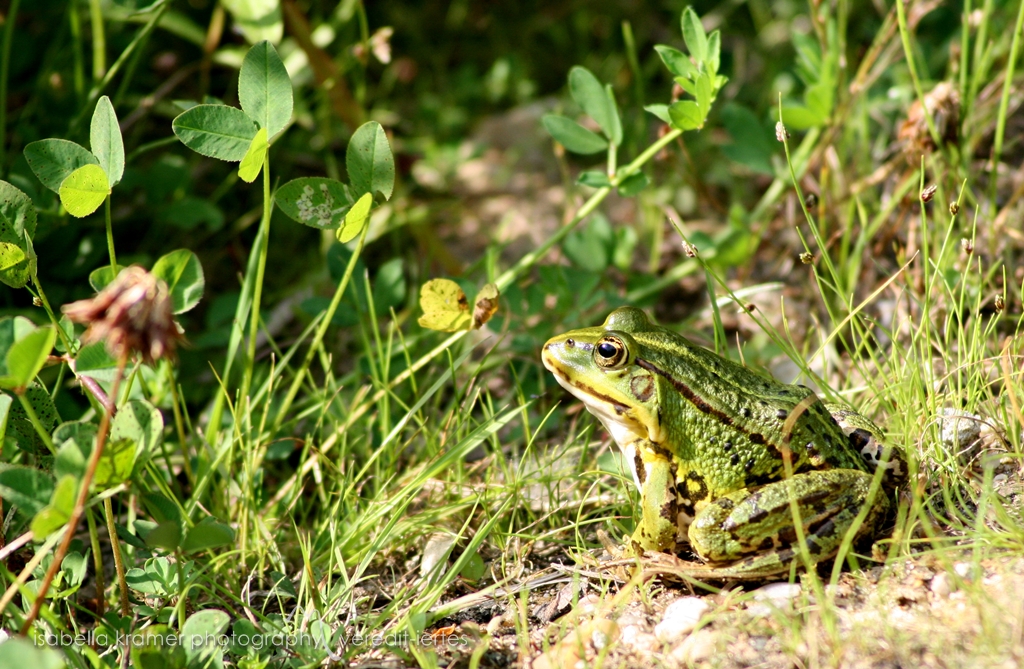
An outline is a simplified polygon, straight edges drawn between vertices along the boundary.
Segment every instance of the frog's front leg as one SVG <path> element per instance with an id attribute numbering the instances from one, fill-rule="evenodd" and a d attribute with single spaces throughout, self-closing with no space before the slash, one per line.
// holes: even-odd
<path id="1" fill-rule="evenodd" d="M 641 506 L 641 518 L 631 538 L 631 543 L 645 551 L 674 552 L 677 543 L 678 529 L 678 513 L 675 482 L 675 468 L 668 458 L 656 452 L 641 441 L 623 449 L 628 458 L 631 450 L 633 458 L 629 461 L 635 477 L 640 486 Z"/>
<path id="2" fill-rule="evenodd" d="M 752 578 L 785 572 L 800 555 L 790 498 L 795 499 L 810 560 L 816 562 L 834 556 L 857 514 L 866 502 L 872 476 L 868 473 L 850 469 L 831 469 L 798 474 L 789 479 L 767 484 L 752 492 L 745 489 L 715 499 L 699 512 L 689 529 L 689 538 L 693 548 L 709 565 L 709 576 L 724 578 Z M 887 508 L 888 500 L 882 491 L 878 491 L 869 512 L 858 530 L 858 537 L 871 533 Z"/>

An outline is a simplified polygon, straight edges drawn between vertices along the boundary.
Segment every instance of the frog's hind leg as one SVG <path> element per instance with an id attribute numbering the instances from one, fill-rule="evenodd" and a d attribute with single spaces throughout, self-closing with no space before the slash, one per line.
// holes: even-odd
<path id="1" fill-rule="evenodd" d="M 810 562 L 817 562 L 834 556 L 857 515 L 867 500 L 872 475 L 852 469 L 834 469 L 798 474 L 789 479 L 767 484 L 752 492 L 744 489 L 716 499 L 700 511 L 689 529 L 689 538 L 694 551 L 708 563 L 706 576 L 710 578 L 757 578 L 787 571 L 795 560 L 800 561 L 800 553 L 790 499 L 795 500 Z M 888 499 L 879 490 L 857 533 L 858 537 L 872 533 L 887 507 Z"/>

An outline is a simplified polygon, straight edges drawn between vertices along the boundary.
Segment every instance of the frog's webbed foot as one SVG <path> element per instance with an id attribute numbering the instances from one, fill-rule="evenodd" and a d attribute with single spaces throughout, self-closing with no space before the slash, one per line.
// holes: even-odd
<path id="1" fill-rule="evenodd" d="M 716 499 L 701 511 L 689 528 L 689 538 L 694 550 L 709 564 L 705 572 L 711 578 L 753 579 L 782 574 L 789 571 L 794 562 L 801 563 L 802 550 L 798 543 L 792 499 L 803 530 L 804 548 L 812 564 L 834 556 L 861 509 L 867 501 L 872 475 L 857 470 L 834 469 L 797 474 L 791 478 L 765 485 L 752 492 L 744 489 Z M 872 533 L 889 503 L 883 492 L 878 490 L 867 514 L 857 532 L 857 537 Z"/>

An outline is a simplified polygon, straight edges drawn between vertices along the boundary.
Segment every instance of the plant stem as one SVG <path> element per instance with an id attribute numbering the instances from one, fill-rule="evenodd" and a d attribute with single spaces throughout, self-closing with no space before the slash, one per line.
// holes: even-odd
<path id="1" fill-rule="evenodd" d="M 248 415 L 248 396 L 251 385 L 253 370 L 255 365 L 256 341 L 259 329 L 261 299 L 268 248 L 271 207 L 269 162 L 269 154 L 263 165 L 263 214 L 260 226 L 258 257 L 250 316 L 250 327 L 245 366 L 238 409 L 244 417 Z"/>
<path id="2" fill-rule="evenodd" d="M 98 617 L 102 618 L 105 612 L 105 589 L 103 563 L 96 522 L 90 509 L 86 514 L 86 519 L 88 527 L 90 539 L 90 543 L 93 553 L 95 576 L 96 597 L 98 609 Z"/>
<path id="3" fill-rule="evenodd" d="M 113 412 L 104 412 L 101 419 L 95 445 L 89 459 L 85 473 L 81 481 L 76 503 L 67 525 L 67 530 L 40 585 L 31 609 L 22 626 L 20 633 L 26 635 L 37 617 L 45 600 L 48 590 L 68 551 L 84 511 L 90 488 L 93 479 L 107 439 Z M 115 399 L 128 361 L 129 352 L 125 351 L 119 358 L 110 396 Z"/>
<path id="4" fill-rule="evenodd" d="M 112 279 L 116 276 L 117 270 L 117 265 L 112 230 L 111 207 L 111 196 L 108 194 L 105 200 L 105 219 L 108 250 L 112 275 L 110 278 Z"/>
<path id="5" fill-rule="evenodd" d="M 100 0 L 89 0 L 90 10 L 90 20 L 92 32 L 93 44 L 93 79 L 98 80 L 102 78 L 106 69 L 106 48 L 104 27 Z"/>
<path id="6" fill-rule="evenodd" d="M 0 45 L 0 176 L 5 174 L 4 168 L 7 134 L 6 130 L 7 110 L 7 92 L 9 73 L 10 53 L 13 34 L 19 8 L 20 0 L 11 0 L 5 21 L 2 45 Z"/>
<path id="7" fill-rule="evenodd" d="M 1019 8 L 1007 64 L 998 114 L 993 150 L 992 167 L 989 188 L 989 195 L 991 215 L 994 216 L 996 212 L 996 189 L 998 173 L 998 168 L 1004 137 L 1009 102 L 1015 66 L 1020 50 L 1020 40 L 1022 29 L 1024 25 L 1024 2 L 1020 2 Z"/>
<path id="8" fill-rule="evenodd" d="M 897 16 L 900 34 L 903 48 L 908 67 L 917 97 L 920 104 L 932 139 L 936 147 L 941 147 L 942 143 L 935 124 L 932 112 L 928 108 L 925 102 L 923 90 L 917 73 L 914 55 L 910 42 L 910 36 L 905 13 L 904 0 L 896 0 Z"/>
<path id="9" fill-rule="evenodd" d="M 104 501 L 104 513 L 109 537 L 114 558 L 120 596 L 121 613 L 124 617 L 130 615 L 128 595 L 128 590 L 125 577 L 126 573 L 120 548 L 120 542 L 117 535 L 112 506 L 111 498 L 107 497 Z"/>
<path id="10" fill-rule="evenodd" d="M 369 220 L 367 220 L 360 235 L 355 249 L 347 264 L 345 272 L 325 313 L 311 341 L 302 365 L 297 372 L 291 385 L 278 411 L 271 430 L 271 434 L 277 433 L 294 400 L 305 376 L 333 318 L 342 297 L 348 285 L 362 251 L 369 228 Z"/>

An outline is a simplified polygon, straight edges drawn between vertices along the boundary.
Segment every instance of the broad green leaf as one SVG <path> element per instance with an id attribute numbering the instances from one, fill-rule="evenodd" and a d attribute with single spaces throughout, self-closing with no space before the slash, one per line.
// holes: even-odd
<path id="1" fill-rule="evenodd" d="M 88 566 L 87 556 L 75 551 L 67 554 L 61 564 L 61 570 L 67 574 L 67 580 L 70 586 L 78 586 L 82 583 L 87 572 Z M 86 554 L 90 553 L 87 549 Z"/>
<path id="2" fill-rule="evenodd" d="M 233 17 L 235 26 L 240 30 L 249 43 L 254 44 L 262 40 L 267 40 L 273 43 L 279 43 L 283 36 L 283 26 L 281 9 L 279 0 L 221 0 L 221 3 Z"/>
<path id="3" fill-rule="evenodd" d="M 351 204 L 346 188 L 340 181 L 322 177 L 307 177 L 292 180 L 278 188 L 274 195 L 275 203 L 285 214 L 297 222 L 320 229 L 331 229 L 340 225 Z"/>
<path id="4" fill-rule="evenodd" d="M 582 154 L 594 154 L 607 149 L 608 143 L 605 139 L 568 118 L 559 115 L 547 114 L 542 117 L 542 123 L 551 136 L 570 152 Z"/>
<path id="5" fill-rule="evenodd" d="M 631 175 L 622 181 L 619 185 L 617 190 L 620 196 L 625 197 L 632 197 L 638 194 L 650 184 L 650 180 L 644 173 L 640 172 Z"/>
<path id="6" fill-rule="evenodd" d="M 178 249 L 159 258 L 152 268 L 152 274 L 166 283 L 171 296 L 173 307 L 173 313 L 178 314 L 186 312 L 195 307 L 202 297 L 205 285 L 204 273 L 198 257 L 188 249 Z"/>
<path id="7" fill-rule="evenodd" d="M 55 487 L 49 504 L 35 515 L 31 524 L 34 539 L 38 541 L 44 539 L 52 533 L 62 527 L 69 520 L 75 504 L 78 484 L 74 476 L 64 476 L 58 482 Z"/>
<path id="8" fill-rule="evenodd" d="M 81 218 L 94 212 L 104 201 L 111 191 L 106 172 L 98 165 L 85 165 L 72 172 L 61 184 L 59 190 L 60 199 L 66 210 L 73 216 Z"/>
<path id="9" fill-rule="evenodd" d="M 833 106 L 833 87 L 830 82 L 822 81 L 808 88 L 805 93 L 805 101 L 810 112 L 820 119 L 819 124 L 826 123 L 831 115 Z"/>
<path id="10" fill-rule="evenodd" d="M 798 105 L 783 105 L 782 114 L 783 121 L 787 128 L 798 130 L 805 130 L 819 125 L 823 123 L 825 119 L 816 114 L 806 107 Z"/>
<path id="11" fill-rule="evenodd" d="M 265 163 L 269 147 L 267 140 L 267 131 L 261 127 L 253 138 L 245 155 L 242 159 L 240 164 L 238 173 L 240 178 L 247 183 L 252 183 L 259 174 Z"/>
<path id="12" fill-rule="evenodd" d="M 0 282 L 16 289 L 24 287 L 29 281 L 34 272 L 32 260 L 19 245 L 8 242 L 0 242 Z"/>
<path id="13" fill-rule="evenodd" d="M 175 134 L 187 147 L 202 155 L 230 162 L 240 161 L 246 154 L 251 142 L 257 131 L 256 124 L 240 109 L 223 105 L 214 105 L 205 104 L 195 106 L 179 115 L 172 121 L 172 127 Z"/>
<path id="14" fill-rule="evenodd" d="M 64 669 L 66 663 L 58 652 L 44 645 L 39 645 L 27 638 L 12 636 L 0 644 L 0 667 L 19 668 L 31 667 L 33 669 Z"/>
<path id="15" fill-rule="evenodd" d="M 291 117 L 293 106 L 293 93 L 291 81 L 283 63 L 274 46 L 269 41 L 260 41 L 250 48 L 243 61 L 239 76 L 238 88 L 240 105 L 247 115 L 265 131 L 267 140 L 271 139 L 285 128 Z"/>
<path id="16" fill-rule="evenodd" d="M 98 100 L 92 117 L 90 131 L 90 145 L 92 152 L 107 175 L 110 189 L 119 182 L 124 174 L 125 158 L 123 142 L 116 114 L 108 97 L 104 95 Z"/>
<path id="17" fill-rule="evenodd" d="M 98 159 L 82 146 L 68 140 L 49 138 L 28 144 L 24 150 L 25 158 L 33 172 L 44 186 L 57 194 L 62 183 L 72 172 L 85 165 L 99 165 Z"/>
<path id="18" fill-rule="evenodd" d="M 53 433 L 53 441 L 58 450 L 54 460 L 54 475 L 58 478 L 69 475 L 80 478 L 84 475 L 88 456 L 91 452 L 96 439 L 98 428 L 94 423 L 76 421 L 70 421 L 61 424 Z"/>
<path id="19" fill-rule="evenodd" d="M 177 641 L 178 637 L 172 630 L 165 625 L 152 625 L 134 632 L 130 637 L 133 644 L 130 650 L 131 666 L 135 669 L 182 669 L 187 665 L 184 651 Z M 129 575 L 136 571 L 141 572 L 142 570 L 134 569 L 129 571 Z M 143 592 L 147 592 L 139 588 L 134 588 Z M 171 643 L 167 642 L 171 639 L 175 639 Z M 245 666 L 241 662 L 238 666 Z M 162 590 L 159 594 L 164 594 Z"/>
<path id="20" fill-rule="evenodd" d="M 19 189 L 8 182 L 0 180 L 0 240 L 9 242 L 18 243 L 27 235 L 29 239 L 33 238 L 36 230 L 37 222 L 37 214 L 31 198 Z"/>
<path id="21" fill-rule="evenodd" d="M 90 272 L 88 279 L 90 285 L 94 291 L 99 292 L 113 281 L 120 272 L 126 267 L 122 265 L 111 266 L 106 265 Z"/>
<path id="22" fill-rule="evenodd" d="M 366 192 L 359 199 L 349 210 L 346 215 L 344 225 L 337 232 L 337 238 L 339 242 L 346 243 L 356 237 L 367 223 L 373 200 L 372 193 Z"/>
<path id="23" fill-rule="evenodd" d="M 696 88 L 696 99 L 702 120 L 706 118 L 711 106 L 712 100 L 712 84 L 710 75 L 706 72 L 701 72 L 697 77 L 695 82 Z"/>
<path id="24" fill-rule="evenodd" d="M 595 120 L 606 136 L 614 144 L 619 145 L 622 141 L 622 131 L 621 124 L 614 100 L 609 93 L 596 77 L 587 68 L 576 66 L 569 71 L 569 86 L 572 97 L 589 116 Z"/>
<path id="25" fill-rule="evenodd" d="M 85 373 L 110 370 L 116 367 L 117 361 L 111 356 L 107 350 L 104 342 L 98 342 L 81 348 L 76 357 L 76 373 Z M 91 373 L 90 376 L 96 376 Z"/>
<path id="26" fill-rule="evenodd" d="M 387 314 L 390 308 L 399 306 L 405 299 L 407 289 L 403 266 L 404 262 L 402 258 L 394 258 L 381 266 L 374 278 L 372 292 L 374 308 L 378 315 Z"/>
<path id="27" fill-rule="evenodd" d="M 159 410 L 145 400 L 131 400 L 120 409 L 112 422 L 111 431 L 111 439 L 127 439 L 137 445 L 137 453 L 141 457 L 154 453 L 162 441 L 164 424 L 162 415 Z"/>
<path id="28" fill-rule="evenodd" d="M 207 609 L 193 614 L 187 619 L 181 630 L 182 644 L 186 655 L 190 662 L 196 658 L 208 657 L 223 650 L 214 642 L 230 623 L 230 616 L 225 612 L 215 609 Z"/>
<path id="29" fill-rule="evenodd" d="M 135 442 L 130 439 L 123 438 L 119 439 L 112 436 L 107 441 L 96 468 L 93 483 L 96 490 L 106 490 L 129 479 L 135 465 L 137 454 L 137 448 Z"/>
<path id="30" fill-rule="evenodd" d="M 709 66 L 710 74 L 716 75 L 720 67 L 720 56 L 721 38 L 719 30 L 715 30 L 708 36 L 708 47 L 707 62 Z"/>
<path id="31" fill-rule="evenodd" d="M 162 548 L 171 551 L 175 550 L 181 545 L 181 527 L 179 521 L 170 520 L 159 523 L 153 529 L 143 536 L 146 545 L 152 548 Z"/>
<path id="32" fill-rule="evenodd" d="M 174 501 L 158 492 L 149 492 L 142 495 L 142 500 L 149 512 L 157 522 L 172 521 L 180 524 L 182 520 L 182 511 Z"/>
<path id="33" fill-rule="evenodd" d="M 682 100 L 674 103 L 668 108 L 668 112 L 674 127 L 684 131 L 700 128 L 704 119 L 696 102 L 689 100 Z"/>
<path id="34" fill-rule="evenodd" d="M 37 326 L 30 320 L 22 316 L 12 317 L 8 317 L 0 318 L 0 375 L 6 375 L 8 372 L 6 365 L 6 356 L 10 348 L 14 343 L 37 329 Z"/>
<path id="35" fill-rule="evenodd" d="M 464 291 L 457 283 L 448 279 L 434 279 L 421 286 L 420 304 L 423 314 L 418 320 L 420 327 L 447 332 L 451 332 L 469 329 L 472 323 L 468 300 Z"/>
<path id="36" fill-rule="evenodd" d="M 20 465 L 0 464 L 0 496 L 7 502 L 22 509 L 28 516 L 34 516 L 48 504 L 52 496 L 54 488 L 54 481 L 51 476 L 38 469 Z"/>
<path id="37" fill-rule="evenodd" d="M 6 434 L 8 421 L 13 403 L 17 400 L 9 394 L 4 393 L 0 393 L 0 443 L 2 443 Z"/>
<path id="38" fill-rule="evenodd" d="M 668 105 L 662 104 L 652 104 L 644 107 L 645 111 L 649 112 L 667 124 L 671 124 L 671 119 L 668 112 Z"/>
<path id="39" fill-rule="evenodd" d="M 24 409 L 20 399 L 12 403 L 9 413 L 6 435 L 9 444 L 11 440 L 21 450 L 39 455 L 52 455 L 33 425 Z M 60 417 L 49 392 L 42 385 L 34 384 L 25 389 L 22 397 L 28 401 L 44 430 L 49 434 L 60 422 Z"/>
<path id="40" fill-rule="evenodd" d="M 577 179 L 577 183 L 595 188 L 610 187 L 611 183 L 607 174 L 600 171 L 587 171 L 581 173 Z"/>
<path id="41" fill-rule="evenodd" d="M 695 71 L 689 57 L 681 51 L 672 47 L 664 45 L 656 45 L 654 48 L 669 71 L 673 76 L 678 77 L 689 78 Z"/>
<path id="42" fill-rule="evenodd" d="M 689 6 L 683 11 L 682 18 L 682 31 L 685 43 L 690 53 L 698 63 L 704 62 L 708 56 L 708 44 L 707 37 L 699 18 L 693 8 Z"/>
<path id="43" fill-rule="evenodd" d="M 723 125 L 733 139 L 733 143 L 722 147 L 723 153 L 732 160 L 740 163 L 752 170 L 769 176 L 773 174 L 771 157 L 776 151 L 780 150 L 771 133 L 750 109 L 734 103 L 729 103 L 722 110 L 721 116 Z"/>
<path id="44" fill-rule="evenodd" d="M 361 125 L 353 135 L 346 151 L 346 166 L 353 195 L 379 192 L 388 200 L 392 195 L 395 178 L 395 166 L 392 151 L 385 132 L 379 123 L 372 121 Z"/>
<path id="45" fill-rule="evenodd" d="M 598 273 L 605 271 L 610 265 L 614 240 L 614 232 L 607 218 L 594 214 L 585 229 L 578 229 L 566 235 L 562 245 L 562 249 L 568 259 L 577 266 L 588 271 Z"/>
<path id="46" fill-rule="evenodd" d="M 56 330 L 51 326 L 44 326 L 26 335 L 11 345 L 7 352 L 6 363 L 8 374 L 0 379 L 0 387 L 9 388 L 24 388 L 28 386 L 42 368 L 52 350 L 56 336 Z"/>
<path id="47" fill-rule="evenodd" d="M 193 552 L 228 545 L 233 542 L 235 534 L 230 527 L 211 518 L 205 518 L 189 530 L 182 544 L 182 550 L 186 552 Z"/>

